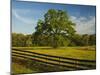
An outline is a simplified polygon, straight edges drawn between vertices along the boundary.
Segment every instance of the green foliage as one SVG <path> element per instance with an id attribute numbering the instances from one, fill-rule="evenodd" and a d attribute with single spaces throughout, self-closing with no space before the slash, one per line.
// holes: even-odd
<path id="1" fill-rule="evenodd" d="M 26 46 L 30 47 L 31 45 L 32 47 L 32 36 L 31 35 L 27 35 L 26 37 L 26 41 L 24 42 L 26 42 Z"/>
<path id="2" fill-rule="evenodd" d="M 55 47 L 55 45 L 63 47 L 61 46 L 66 46 L 64 47 L 69 46 L 93 46 L 94 45 L 95 47 L 96 43 L 96 35 L 95 34 L 89 35 L 85 34 L 83 35 L 75 34 L 69 37 L 70 36 L 66 37 L 62 37 L 61 35 L 57 35 L 55 36 L 56 38 L 57 39 L 53 40 L 54 39 L 53 34 L 51 37 L 50 35 L 48 39 L 47 37 L 49 36 L 45 35 L 42 35 L 36 36 L 36 34 L 28 35 L 20 34 L 16 33 L 12 33 L 12 46 L 15 47 L 25 47 L 40 46 L 50 46 L 54 45 Z"/>
<path id="3" fill-rule="evenodd" d="M 89 46 L 96 45 L 96 38 L 95 34 L 90 34 L 92 35 L 86 34 L 81 35 L 79 34 L 74 34 L 73 36 L 69 37 L 71 39 L 71 43 L 68 45 L 73 46 Z"/>
<path id="4" fill-rule="evenodd" d="M 68 14 L 64 11 L 60 10 L 50 9 L 48 11 L 44 16 L 44 21 L 40 20 L 38 21 L 36 29 L 35 36 L 37 37 L 46 36 L 44 35 L 48 36 L 44 38 L 51 40 L 49 41 L 51 41 L 51 46 L 55 48 L 58 48 L 56 47 L 67 45 L 66 43 L 68 43 L 67 40 L 68 42 L 67 36 L 70 36 L 75 33 L 74 26 L 76 25 L 70 21 L 69 18 Z M 42 40 L 37 39 L 40 41 Z M 50 38 L 52 39 L 49 39 Z"/>
<path id="5" fill-rule="evenodd" d="M 32 46 L 32 40 L 31 35 L 26 35 L 22 34 L 18 33 L 20 34 L 16 33 L 12 33 L 12 46 L 15 47 L 19 47 Z"/>
<path id="6" fill-rule="evenodd" d="M 72 35 L 74 36 L 69 37 L 71 40 L 70 46 L 82 46 L 83 44 L 82 35 L 76 34 Z"/>
<path id="7" fill-rule="evenodd" d="M 96 35 L 90 35 L 89 40 L 89 45 L 96 45 Z"/>

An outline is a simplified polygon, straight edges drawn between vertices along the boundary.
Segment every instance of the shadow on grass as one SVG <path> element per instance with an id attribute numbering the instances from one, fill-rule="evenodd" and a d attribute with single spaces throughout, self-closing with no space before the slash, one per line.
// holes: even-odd
<path id="1" fill-rule="evenodd" d="M 69 71 L 65 68 L 64 67 L 60 67 L 52 65 L 48 65 L 45 63 L 39 62 L 32 60 L 25 60 L 14 58 L 13 57 L 12 63 L 16 63 L 22 65 L 28 69 L 32 70 L 34 72 L 29 71 L 31 72 L 27 71 L 29 72 L 26 71 L 22 72 L 18 72 L 15 70 L 13 70 L 12 75 L 25 74 L 34 73 L 38 73 L 51 72 L 65 71 Z M 12 66 L 16 66 L 16 67 L 18 66 L 14 65 Z"/>

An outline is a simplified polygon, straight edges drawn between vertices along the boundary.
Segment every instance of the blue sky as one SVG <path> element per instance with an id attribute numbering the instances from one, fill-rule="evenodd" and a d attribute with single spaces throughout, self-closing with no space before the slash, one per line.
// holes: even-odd
<path id="1" fill-rule="evenodd" d="M 96 16 L 95 18 L 96 14 L 96 7 L 94 6 L 79 5 L 63 4 L 58 4 L 44 3 L 28 2 L 23 2 L 23 1 L 21 2 L 16 0 L 12 0 L 12 32 L 20 33 L 29 34 L 33 33 L 35 30 L 36 25 L 38 20 L 40 19 L 44 19 L 43 15 L 50 9 L 64 10 L 64 11 L 68 12 L 69 16 L 70 16 L 70 20 L 72 20 L 75 24 L 76 22 L 75 30 L 78 32 L 76 33 L 83 34 L 94 34 L 95 32 L 95 22 Z"/>

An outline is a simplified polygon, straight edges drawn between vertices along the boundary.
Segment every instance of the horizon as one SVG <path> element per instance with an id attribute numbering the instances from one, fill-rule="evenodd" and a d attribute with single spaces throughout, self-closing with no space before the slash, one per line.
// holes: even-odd
<path id="1" fill-rule="evenodd" d="M 28 35 L 32 35 L 34 33 L 26 33 L 28 34 L 22 33 L 12 32 L 11 34 L 15 33 L 18 34 Z M 86 34 L 89 35 L 96 35 L 96 33 L 92 34 Z M 87 35 L 85 34 L 78 34 L 81 35 Z"/>

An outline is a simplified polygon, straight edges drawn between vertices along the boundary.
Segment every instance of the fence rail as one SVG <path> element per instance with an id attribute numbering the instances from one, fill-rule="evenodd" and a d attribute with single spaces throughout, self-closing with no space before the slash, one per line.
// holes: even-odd
<path id="1" fill-rule="evenodd" d="M 94 60 L 85 60 L 79 59 L 67 58 L 63 57 L 55 56 L 44 54 L 33 52 L 28 51 L 24 50 L 14 49 L 12 51 L 12 56 L 21 57 L 21 58 L 25 58 L 37 61 L 42 62 L 44 63 L 53 65 L 66 67 L 74 69 L 95 69 L 96 67 L 96 61 Z M 43 61 L 46 60 L 48 61 Z M 42 60 L 43 59 L 45 60 Z"/>

